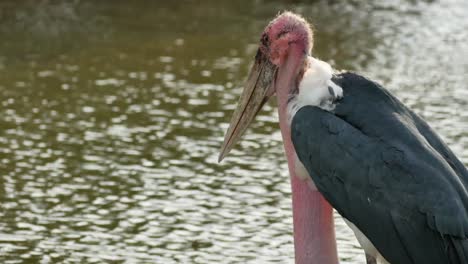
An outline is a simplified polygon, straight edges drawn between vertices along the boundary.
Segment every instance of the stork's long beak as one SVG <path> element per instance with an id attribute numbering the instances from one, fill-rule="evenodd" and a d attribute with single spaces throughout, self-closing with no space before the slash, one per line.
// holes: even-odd
<path id="1" fill-rule="evenodd" d="M 255 62 L 250 72 L 242 94 L 240 98 L 236 109 L 233 114 L 229 127 L 226 133 L 218 160 L 219 163 L 229 152 L 235 144 L 238 141 L 262 107 L 274 93 L 275 89 L 273 83 L 276 74 L 277 66 L 271 63 L 265 55 L 259 49 L 255 57 Z"/>

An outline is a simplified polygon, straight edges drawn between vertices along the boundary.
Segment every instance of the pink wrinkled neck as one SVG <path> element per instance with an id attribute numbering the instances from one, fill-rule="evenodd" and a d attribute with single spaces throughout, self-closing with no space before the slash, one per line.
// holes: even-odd
<path id="1" fill-rule="evenodd" d="M 311 188 L 309 184 L 297 176 L 295 171 L 296 153 L 291 138 L 290 125 L 288 121 L 288 99 L 290 88 L 296 82 L 295 78 L 300 71 L 299 67 L 303 65 L 303 59 L 304 54 L 300 45 L 293 45 L 290 49 L 284 65 L 281 65 L 278 71 L 278 77 L 275 86 L 277 95 L 280 124 L 289 170 L 291 177 L 294 235 L 295 257 L 296 264 L 337 264 L 338 260 L 336 246 L 332 208 L 329 204 L 318 191 Z M 308 131 L 308 133 L 313 133 L 313 131 Z"/>
<path id="2" fill-rule="evenodd" d="M 317 190 L 313 190 L 307 182 L 301 179 L 296 175 L 295 170 L 296 154 L 291 140 L 291 136 L 286 108 L 279 108 L 280 123 L 290 175 L 292 191 L 293 224 L 295 255 L 295 262 L 298 264 L 334 264 L 338 263 L 335 238 L 333 213 L 332 208 L 329 204 Z"/>

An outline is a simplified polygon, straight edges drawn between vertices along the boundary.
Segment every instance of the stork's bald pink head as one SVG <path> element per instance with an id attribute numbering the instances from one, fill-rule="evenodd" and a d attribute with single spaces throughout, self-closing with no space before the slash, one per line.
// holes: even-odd
<path id="1" fill-rule="evenodd" d="M 225 136 L 225 138 L 219 158 L 221 160 L 228 153 L 235 143 L 245 131 L 260 109 L 272 95 L 276 93 L 281 102 L 286 102 L 289 94 L 297 91 L 297 87 L 307 65 L 307 56 L 311 51 L 313 43 L 313 37 L 311 28 L 304 18 L 290 12 L 284 12 L 272 20 L 265 29 L 262 34 L 260 46 L 255 57 L 255 62 L 251 70 L 238 106 L 233 115 L 230 126 Z"/>
<path id="2" fill-rule="evenodd" d="M 313 44 L 313 35 L 310 24 L 302 17 L 296 14 L 289 12 L 283 12 L 274 19 L 269 24 L 265 29 L 262 35 L 261 40 L 260 50 L 269 58 L 271 62 L 277 66 L 279 66 L 283 63 L 291 44 L 297 45 L 302 48 L 305 54 L 310 54 Z"/>

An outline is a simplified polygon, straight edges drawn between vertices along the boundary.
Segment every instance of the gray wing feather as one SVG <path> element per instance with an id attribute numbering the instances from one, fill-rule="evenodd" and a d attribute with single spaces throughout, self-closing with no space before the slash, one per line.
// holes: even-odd
<path id="1" fill-rule="evenodd" d="M 418 117 L 380 86 L 358 75 L 347 73 L 342 75 L 335 81 L 344 89 L 344 97 L 332 114 L 315 107 L 307 106 L 299 110 L 292 122 L 292 139 L 299 158 L 309 172 L 318 188 L 339 213 L 352 222 L 368 237 L 387 259 L 394 263 L 467 263 L 468 211 L 468 194 L 466 188 L 467 170 L 448 148 L 423 120 Z"/>

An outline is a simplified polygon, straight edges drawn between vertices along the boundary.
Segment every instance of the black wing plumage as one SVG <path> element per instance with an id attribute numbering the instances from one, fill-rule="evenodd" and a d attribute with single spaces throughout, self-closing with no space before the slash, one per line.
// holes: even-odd
<path id="1" fill-rule="evenodd" d="M 353 73 L 342 73 L 333 80 L 344 89 L 344 96 L 331 114 L 316 107 L 306 106 L 300 109 L 292 121 L 291 134 L 297 155 L 308 171 L 319 190 L 339 213 L 353 223 L 372 241 L 374 245 L 387 260 L 395 264 L 418 263 L 468 263 L 468 171 L 447 146 L 426 123 L 386 90 L 374 82 Z"/>

